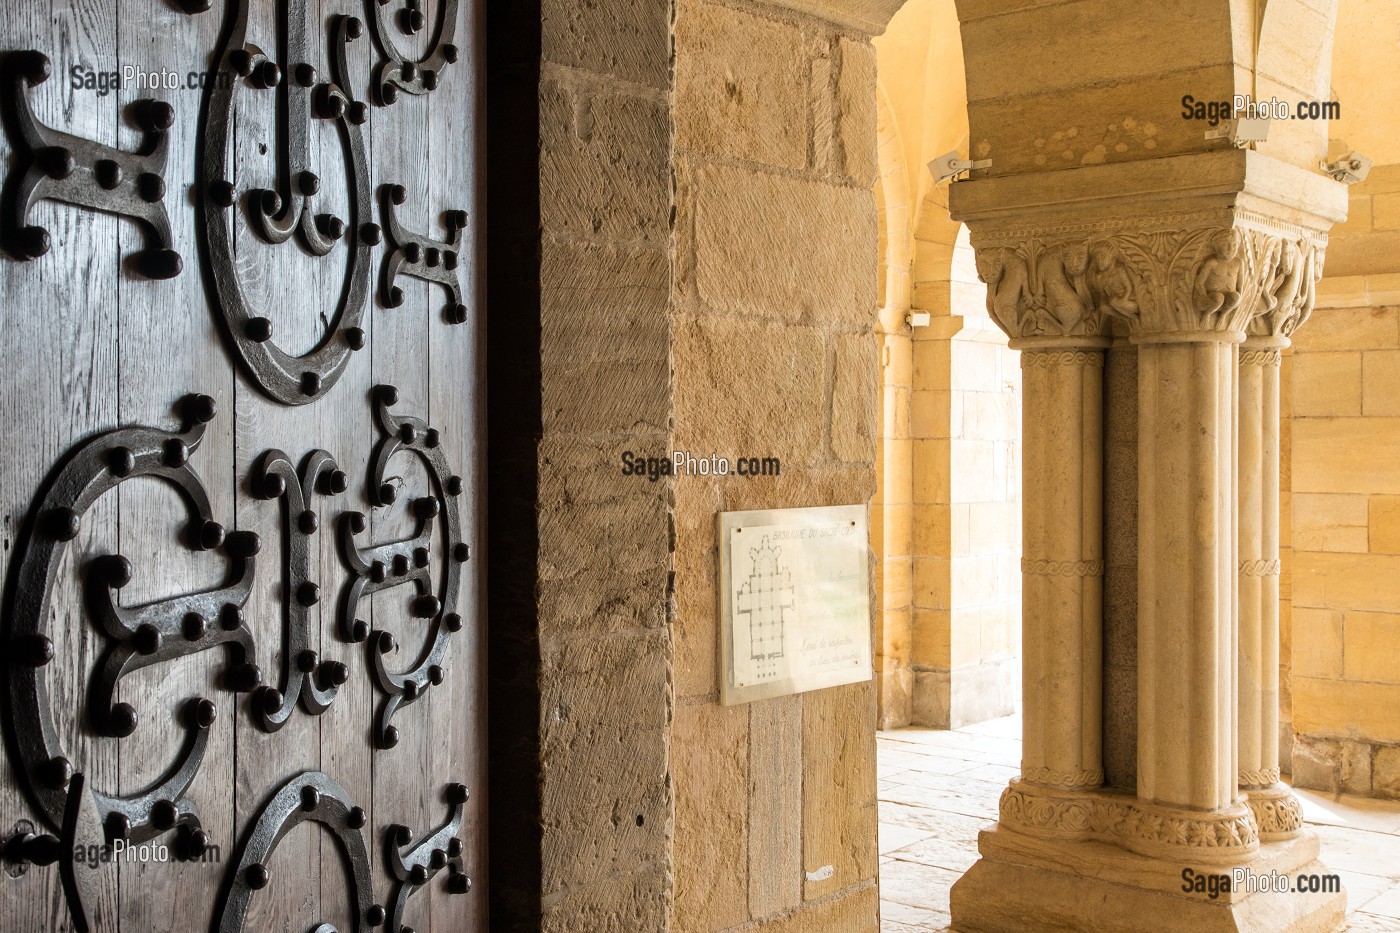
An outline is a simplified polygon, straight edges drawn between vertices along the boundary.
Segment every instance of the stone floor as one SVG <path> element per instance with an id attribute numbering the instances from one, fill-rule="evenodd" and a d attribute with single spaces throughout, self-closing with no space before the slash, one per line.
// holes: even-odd
<path id="1" fill-rule="evenodd" d="M 880 733 L 878 742 L 880 880 L 882 900 L 882 933 L 948 930 L 950 885 L 976 860 L 976 831 L 995 818 L 998 796 L 1008 780 L 1017 774 L 1020 755 L 1020 719 L 1013 716 L 952 731 L 910 728 Z M 1341 877 L 1348 894 L 1349 930 L 1358 933 L 1400 933 L 1400 803 L 1353 797 L 1334 797 L 1299 791 L 1307 819 L 1322 839 L 1324 863 Z"/>

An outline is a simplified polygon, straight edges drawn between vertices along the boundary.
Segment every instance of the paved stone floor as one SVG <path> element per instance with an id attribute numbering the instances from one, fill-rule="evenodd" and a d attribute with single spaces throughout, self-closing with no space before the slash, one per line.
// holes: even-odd
<path id="1" fill-rule="evenodd" d="M 976 859 L 976 833 L 995 817 L 997 801 L 1006 781 L 1017 774 L 1020 755 L 1020 719 L 1013 716 L 956 730 L 903 729 L 879 733 L 878 769 L 880 877 L 882 904 L 882 933 L 948 930 L 949 888 Z M 1300 791 L 1306 818 L 1322 839 L 1324 863 L 1341 877 L 1348 894 L 1349 930 L 1358 933 L 1400 933 L 1400 803 L 1353 797 L 1336 797 Z"/>

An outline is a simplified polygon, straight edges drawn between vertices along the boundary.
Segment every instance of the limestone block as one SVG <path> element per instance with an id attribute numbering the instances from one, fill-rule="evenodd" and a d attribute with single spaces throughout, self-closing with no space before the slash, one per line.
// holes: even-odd
<path id="1" fill-rule="evenodd" d="M 1372 218 L 1372 227 L 1379 231 L 1400 229 L 1400 193 L 1381 193 L 1375 195 L 1371 198 Z"/>
<path id="2" fill-rule="evenodd" d="M 1372 553 L 1385 554 L 1400 554 L 1400 496 L 1372 496 L 1369 500 L 1369 549 Z"/>
<path id="3" fill-rule="evenodd" d="M 1193 64 L 1232 64 L 1234 55 L 1228 9 L 1195 4 L 1161 5 L 1138 9 L 1133 16 L 1104 16 L 1079 4 L 1017 5 L 1014 12 L 982 19 L 981 8 L 1009 5 L 983 2 L 959 10 L 967 65 L 969 101 L 1050 93 L 1090 85 L 1126 84 L 1132 80 L 1180 72 L 1180 36 L 1193 36 Z M 1078 44 L 1092 21 L 1095 55 L 1084 56 Z M 1197 95 L 1204 99 L 1224 99 L 1205 96 L 1218 89 L 1222 94 L 1233 85 L 1202 85 Z M 1074 61 L 1075 67 L 1052 67 L 1050 63 Z M 1020 67 L 1003 67 L 1008 62 L 1017 62 Z"/>
<path id="4" fill-rule="evenodd" d="M 878 430 L 878 407 L 879 373 L 876 338 L 873 333 L 861 334 L 838 334 L 833 337 L 835 362 L 834 379 L 830 396 L 831 412 L 831 444 L 837 460 L 849 463 L 870 463 L 874 461 Z"/>
<path id="5" fill-rule="evenodd" d="M 1342 674 L 1342 647 L 1343 617 L 1341 611 L 1298 607 L 1292 610 L 1292 639 L 1300 648 L 1293 664 L 1293 671 L 1302 676 L 1329 678 L 1340 678 Z"/>
<path id="6" fill-rule="evenodd" d="M 806 162 L 804 55 L 801 30 L 791 25 L 701 0 L 684 0 L 678 5 L 676 19 L 675 131 L 677 148 L 719 154 L 779 167 L 802 168 Z"/>
<path id="7" fill-rule="evenodd" d="M 947 610 L 932 610 L 916 608 L 912 612 L 913 623 L 912 662 L 916 668 L 946 671 L 952 667 L 951 611 Z"/>
<path id="8" fill-rule="evenodd" d="M 951 441 L 936 439 L 917 439 L 912 442 L 913 452 L 913 481 L 914 503 L 918 505 L 949 503 L 951 490 Z"/>
<path id="9" fill-rule="evenodd" d="M 1355 611 L 1400 612 L 1400 557 L 1385 555 L 1339 554 L 1311 552 L 1295 552 L 1295 566 L 1293 600 L 1295 611 L 1301 606 Z"/>
<path id="10" fill-rule="evenodd" d="M 838 150 L 837 125 L 838 117 L 836 79 L 837 64 L 834 60 L 830 35 L 820 32 L 808 37 L 807 50 L 810 71 L 809 88 L 809 106 L 811 129 L 811 170 L 820 176 L 833 176 L 841 171 L 842 155 Z"/>
<path id="11" fill-rule="evenodd" d="M 1400 346 L 1400 308 L 1326 308 L 1317 311 L 1295 336 L 1295 359 L 1309 352 L 1336 350 L 1375 350 Z"/>
<path id="12" fill-rule="evenodd" d="M 542 56 L 544 60 L 662 89 L 669 87 L 671 50 L 670 10 L 667 5 L 629 2 L 578 3 L 567 0 L 543 0 L 541 15 L 542 27 Z"/>
<path id="13" fill-rule="evenodd" d="M 695 198 L 696 278 L 700 298 L 717 310 L 788 319 L 809 315 L 812 321 L 868 327 L 876 316 L 876 220 L 873 194 L 865 190 L 729 166 L 707 166 L 697 171 Z"/>
<path id="14" fill-rule="evenodd" d="M 876 848 L 875 699 L 873 683 L 861 683 L 815 691 L 805 695 L 802 727 L 805 768 L 803 783 L 803 869 L 805 873 L 804 900 L 812 901 L 875 877 L 878 857 Z"/>
<path id="15" fill-rule="evenodd" d="M 882 583 L 880 588 L 883 607 L 890 611 L 910 607 L 912 595 L 912 559 L 892 558 L 881 562 Z"/>
<path id="16" fill-rule="evenodd" d="M 803 697 L 798 695 L 750 703 L 749 822 L 749 913 L 756 918 L 785 912 L 799 905 L 802 899 L 803 872 L 802 865 Z"/>
<path id="17" fill-rule="evenodd" d="M 904 439 L 910 437 L 912 392 L 908 386 L 891 386 L 886 380 L 881 389 L 881 408 L 880 419 L 881 437 L 893 441 Z"/>
<path id="18" fill-rule="evenodd" d="M 542 811 L 546 825 L 542 867 L 542 890 L 546 896 L 640 868 L 664 846 L 671 802 L 667 734 L 671 713 L 668 635 L 664 631 L 610 638 L 574 638 L 544 648 L 541 673 L 541 737 Z"/>
<path id="19" fill-rule="evenodd" d="M 1361 352 L 1302 352 L 1295 354 L 1293 362 L 1293 411 L 1296 417 L 1328 416 L 1353 416 L 1361 414 L 1362 396 Z"/>
<path id="20" fill-rule="evenodd" d="M 1400 799 L 1400 747 L 1382 746 L 1375 749 L 1372 765 L 1372 784 L 1374 793 L 1378 796 L 1394 799 Z"/>
<path id="21" fill-rule="evenodd" d="M 927 439 L 952 437 L 951 421 L 954 393 L 945 389 L 918 389 L 911 394 L 911 418 L 910 431 L 912 437 Z M 958 402 L 962 401 L 960 396 Z"/>
<path id="22" fill-rule="evenodd" d="M 1400 615 L 1352 611 L 1346 613 L 1345 632 L 1343 645 L 1344 673 L 1347 679 L 1400 684 Z M 1400 718 L 1400 711 L 1392 710 L 1393 714 Z"/>
<path id="23" fill-rule="evenodd" d="M 950 729 L 950 674 L 947 670 L 935 671 L 926 671 L 916 670 L 914 677 L 914 687 L 912 705 L 912 723 L 917 726 L 942 729 Z"/>
<path id="24" fill-rule="evenodd" d="M 874 183 L 877 170 L 876 147 L 876 65 L 874 49 L 869 42 L 842 37 L 839 42 L 840 70 L 838 82 L 839 136 L 843 158 L 843 171 L 857 186 L 868 188 Z"/>
<path id="25" fill-rule="evenodd" d="M 842 892 L 826 900 L 807 904 L 801 909 L 787 916 L 771 920 L 762 926 L 763 933 L 858 933 L 879 933 L 879 895 L 875 883 L 866 883 Z"/>
<path id="26" fill-rule="evenodd" d="M 1292 781 L 1295 786 L 1335 792 L 1340 786 L 1340 746 L 1333 741 L 1300 734 L 1295 737 L 1292 755 Z"/>
<path id="27" fill-rule="evenodd" d="M 670 238 L 671 186 L 669 106 L 660 95 L 633 95 L 592 87 L 584 88 L 554 80 L 544 80 L 540 89 L 541 165 L 540 213 L 542 225 L 547 232 L 668 246 Z"/>
<path id="28" fill-rule="evenodd" d="M 1371 742 L 1383 744 L 1400 744 L 1400 723 L 1393 711 L 1400 708 L 1400 685 L 1366 683 L 1305 677 L 1295 674 L 1292 679 L 1294 701 L 1293 708 L 1295 729 L 1301 734 L 1345 736 L 1363 736 Z"/>
<path id="29" fill-rule="evenodd" d="M 544 933 L 633 933 L 639 930 L 666 930 L 672 879 L 665 863 L 651 861 L 634 870 L 616 875 L 596 884 L 569 889 L 547 903 L 543 911 L 540 930 Z"/>
<path id="30" fill-rule="evenodd" d="M 1362 354 L 1363 366 L 1362 413 L 1366 415 L 1387 416 L 1400 415 L 1400 351 L 1375 351 Z"/>
<path id="31" fill-rule="evenodd" d="M 715 514 L 723 509 L 722 481 L 706 477 L 683 476 L 675 478 L 676 506 L 675 510 L 677 545 L 674 556 L 676 617 L 675 624 L 675 678 L 677 694 L 681 697 L 717 696 L 719 675 L 717 670 L 718 620 L 715 543 Z"/>
<path id="32" fill-rule="evenodd" d="M 933 557 L 919 557 L 914 559 L 914 607 L 921 609 L 937 609 L 946 610 L 952 608 L 951 589 L 951 560 L 947 558 Z"/>
<path id="33" fill-rule="evenodd" d="M 811 387 L 825 384 L 825 364 L 822 334 L 816 328 L 738 319 L 678 314 L 675 326 L 675 449 L 699 455 L 780 457 L 785 471 L 807 464 L 820 455 L 823 431 L 821 406 L 811 403 Z"/>
<path id="34" fill-rule="evenodd" d="M 670 403 L 669 255 L 664 251 L 543 238 L 541 246 L 541 366 L 548 375 L 543 381 L 542 419 L 545 433 L 663 434 L 669 429 Z"/>
<path id="35" fill-rule="evenodd" d="M 881 632 L 879 662 L 887 672 L 907 665 L 911 657 L 912 643 L 912 614 L 909 608 L 881 610 L 878 630 Z"/>
<path id="36" fill-rule="evenodd" d="M 675 783 L 675 824 L 674 847 L 675 884 L 674 929 L 677 933 L 706 933 L 727 929 L 749 919 L 747 870 L 749 710 L 744 706 L 726 708 L 703 702 L 681 705 L 676 711 L 673 733 L 673 771 Z"/>
<path id="37" fill-rule="evenodd" d="M 1293 437 L 1291 487 L 1293 492 L 1318 492 L 1380 494 L 1400 494 L 1400 471 L 1394 470 L 1394 464 L 1400 461 L 1400 418 L 1378 418 L 1297 419 L 1292 423 Z"/>
<path id="38" fill-rule="evenodd" d="M 1344 222 L 1333 227 L 1329 234 L 1329 243 L 1334 243 L 1338 240 L 1359 234 L 1370 232 L 1373 228 L 1372 223 L 1372 200 L 1369 193 L 1360 193 L 1357 185 L 1350 193 L 1347 218 Z"/>
<path id="39" fill-rule="evenodd" d="M 952 506 L 948 504 L 918 504 L 914 508 L 913 555 L 922 557 L 950 556 L 954 553 L 951 542 L 952 534 Z"/>
<path id="40" fill-rule="evenodd" d="M 1342 495 L 1311 493 L 1292 494 L 1292 531 L 1294 544 L 1299 550 L 1365 553 L 1368 549 L 1368 524 L 1367 497 L 1360 495 Z"/>
<path id="41" fill-rule="evenodd" d="M 913 506 L 909 504 L 886 504 L 881 508 L 872 510 L 872 541 L 878 544 L 884 543 L 879 549 L 884 559 L 911 556 Z M 877 515 L 882 526 L 883 538 L 877 536 L 874 531 Z"/>

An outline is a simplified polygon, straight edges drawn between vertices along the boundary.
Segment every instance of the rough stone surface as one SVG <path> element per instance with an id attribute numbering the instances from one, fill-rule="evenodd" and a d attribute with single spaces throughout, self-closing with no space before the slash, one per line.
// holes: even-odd
<path id="1" fill-rule="evenodd" d="M 804 755 L 809 764 L 803 785 L 804 810 L 803 865 L 807 878 L 803 892 L 806 900 L 818 899 L 874 876 L 877 861 L 876 838 L 877 811 L 874 762 L 875 693 L 871 682 L 816 691 L 804 697 L 803 734 Z M 833 801 L 841 801 L 843 806 L 832 806 Z"/>
<path id="2" fill-rule="evenodd" d="M 875 119 L 876 67 L 874 50 L 869 43 L 842 37 L 839 42 L 841 64 L 838 84 L 839 136 L 843 158 L 842 171 L 858 185 L 866 188 L 873 184 L 877 173 Z"/>
<path id="3" fill-rule="evenodd" d="M 810 315 L 813 320 L 871 327 L 875 313 L 876 229 L 873 199 L 868 191 L 819 181 L 751 171 L 731 166 L 708 166 L 698 171 L 695 194 L 696 280 L 700 297 L 712 309 L 791 320 Z"/>
<path id="4" fill-rule="evenodd" d="M 787 168 L 803 168 L 807 155 L 805 124 L 805 64 L 800 32 L 781 22 L 702 0 L 682 0 L 677 13 L 676 40 L 679 50 L 675 77 L 676 146 Z"/>
<path id="5" fill-rule="evenodd" d="M 600 237 L 623 243 L 644 242 L 664 246 L 669 238 L 670 190 L 670 122 L 665 99 L 547 79 L 540 90 L 541 152 L 541 220 L 548 231 L 586 237 Z"/>
<path id="6" fill-rule="evenodd" d="M 581 3 L 570 0 L 542 0 L 542 53 L 544 60 L 662 89 L 669 85 L 670 41 L 670 9 L 666 3 Z"/>
<path id="7" fill-rule="evenodd" d="M 844 462 L 861 463 L 874 462 L 878 411 L 878 373 L 876 340 L 873 334 L 851 335 L 842 334 L 835 337 L 835 379 L 832 392 L 831 446 L 837 459 Z"/>
<path id="8" fill-rule="evenodd" d="M 673 929 L 678 933 L 706 933 L 728 929 L 748 919 L 748 862 L 746 857 L 749 717 L 747 708 L 724 708 L 708 702 L 683 703 L 677 710 L 673 733 L 676 784 L 675 857 L 677 879 Z"/>

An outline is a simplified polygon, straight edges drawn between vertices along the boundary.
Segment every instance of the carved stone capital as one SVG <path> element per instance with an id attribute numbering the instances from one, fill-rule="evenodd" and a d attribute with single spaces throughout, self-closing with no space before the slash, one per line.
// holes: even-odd
<path id="1" fill-rule="evenodd" d="M 1302 832 L 1304 819 L 1300 802 L 1288 786 L 1280 783 L 1274 783 L 1270 786 L 1246 790 L 1247 803 L 1258 825 L 1261 841 L 1275 841 L 1296 837 Z M 1273 776 L 1277 782 L 1277 771 L 1273 770 Z M 1246 775 L 1241 775 L 1242 784 Z"/>
<path id="2" fill-rule="evenodd" d="M 1115 319 L 1135 338 L 1206 333 L 1287 337 L 1309 317 L 1321 271 L 1323 245 L 1301 233 L 1295 236 L 1230 223 L 1192 222 L 1183 216 L 1181 227 L 1144 232 L 1120 231 L 1086 235 L 982 236 L 977 244 L 977 273 L 988 288 L 987 305 L 990 316 L 1012 339 L 1098 337 L 1109 332 Z"/>

